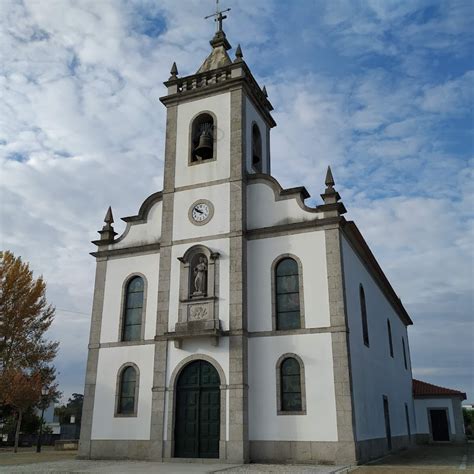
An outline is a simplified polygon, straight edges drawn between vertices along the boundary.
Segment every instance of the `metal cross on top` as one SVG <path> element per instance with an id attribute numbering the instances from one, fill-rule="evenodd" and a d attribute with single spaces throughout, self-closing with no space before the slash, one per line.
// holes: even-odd
<path id="1" fill-rule="evenodd" d="M 219 9 L 219 0 L 216 0 L 216 12 L 212 14 L 205 17 L 205 19 L 212 18 L 210 17 L 215 17 L 214 19 L 217 23 L 216 27 L 218 32 L 222 32 L 222 21 L 227 18 L 227 16 L 222 14 L 231 10 L 231 8 L 221 11 Z"/>

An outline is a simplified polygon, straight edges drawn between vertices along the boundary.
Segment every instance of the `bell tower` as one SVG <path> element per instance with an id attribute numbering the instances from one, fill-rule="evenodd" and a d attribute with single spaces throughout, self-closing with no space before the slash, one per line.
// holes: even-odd
<path id="1" fill-rule="evenodd" d="M 166 377 L 169 357 L 182 357 L 195 340 L 204 341 L 200 350 L 215 350 L 205 344 L 225 348 L 228 359 L 227 392 L 229 414 L 225 437 L 221 435 L 220 458 L 235 462 L 248 462 L 248 382 L 246 288 L 247 257 L 246 252 L 246 184 L 248 174 L 270 173 L 270 129 L 276 125 L 270 113 L 272 109 L 265 90 L 258 85 L 244 59 L 240 44 L 236 49 L 233 61 L 229 56 L 230 44 L 222 27 L 224 12 L 218 10 L 214 15 L 218 28 L 210 43 L 212 50 L 195 74 L 180 78 L 175 62 L 166 83 L 167 94 L 160 99 L 167 109 L 162 218 L 154 374 L 152 436 L 157 446 L 164 445 L 163 458 L 174 456 L 173 439 L 163 439 Z M 208 251 L 208 273 L 216 282 L 195 312 L 196 290 L 187 300 L 182 287 L 189 287 L 189 279 L 178 276 L 193 263 L 190 255 L 197 247 L 205 259 Z M 194 314 L 212 314 L 212 319 L 193 321 Z M 167 342 L 174 338 L 173 355 L 167 349 Z M 176 280 L 181 281 L 180 289 L 176 289 Z"/>

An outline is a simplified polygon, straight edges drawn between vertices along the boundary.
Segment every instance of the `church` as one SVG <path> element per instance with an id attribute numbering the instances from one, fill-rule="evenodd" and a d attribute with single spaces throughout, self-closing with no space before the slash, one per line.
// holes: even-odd
<path id="1" fill-rule="evenodd" d="M 212 458 L 227 462 L 289 462 L 358 463 L 415 443 L 415 419 L 410 354 L 407 327 L 413 323 L 354 222 L 348 221 L 330 167 L 321 188 L 321 204 L 311 208 L 306 202 L 310 195 L 303 186 L 284 190 L 271 174 L 270 131 L 276 125 L 267 93 L 254 78 L 239 46 L 230 57 L 231 46 L 222 28 L 223 12 L 216 12 L 218 30 L 210 42 L 212 50 L 194 75 L 180 77 L 175 63 L 165 84 L 168 92 L 160 100 L 167 109 L 163 189 L 148 196 L 135 215 L 123 218 L 127 228 L 119 237 L 114 230 L 110 207 L 95 245 L 96 270 L 79 455 L 83 458 L 118 458 L 158 460 Z"/>

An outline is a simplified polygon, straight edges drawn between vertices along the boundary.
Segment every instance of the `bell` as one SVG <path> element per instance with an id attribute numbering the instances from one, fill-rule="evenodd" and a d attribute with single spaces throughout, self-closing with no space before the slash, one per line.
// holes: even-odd
<path id="1" fill-rule="evenodd" d="M 211 159 L 213 156 L 213 139 L 210 127 L 205 127 L 200 136 L 198 145 L 195 150 L 195 154 L 199 157 L 204 160 Z"/>

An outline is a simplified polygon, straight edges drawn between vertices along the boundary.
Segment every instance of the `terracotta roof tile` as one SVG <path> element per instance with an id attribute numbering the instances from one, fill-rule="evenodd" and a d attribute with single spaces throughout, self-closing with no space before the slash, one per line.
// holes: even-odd
<path id="1" fill-rule="evenodd" d="M 420 397 L 425 397 L 436 396 L 434 397 L 443 396 L 456 396 L 461 397 L 462 401 L 466 399 L 466 394 L 460 391 L 442 387 L 438 386 L 425 382 L 419 380 L 413 379 L 413 395 L 415 398 Z"/>

